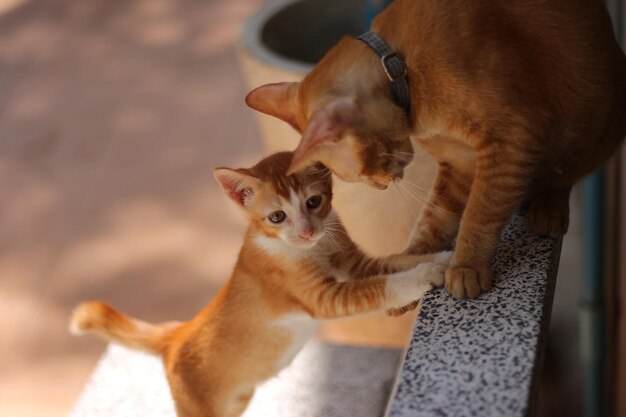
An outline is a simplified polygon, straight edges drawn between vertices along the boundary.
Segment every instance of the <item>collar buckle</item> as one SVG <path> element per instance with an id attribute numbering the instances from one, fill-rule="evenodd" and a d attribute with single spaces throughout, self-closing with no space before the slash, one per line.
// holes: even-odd
<path id="1" fill-rule="evenodd" d="M 403 61 L 398 55 L 395 51 L 384 55 L 380 58 L 384 71 L 391 82 L 394 82 L 398 80 L 407 76 L 407 70 L 406 66 Z M 388 63 L 391 59 L 395 58 L 399 61 L 401 65 L 395 67 L 396 68 L 401 68 L 399 73 L 394 74 L 394 67 Z"/>

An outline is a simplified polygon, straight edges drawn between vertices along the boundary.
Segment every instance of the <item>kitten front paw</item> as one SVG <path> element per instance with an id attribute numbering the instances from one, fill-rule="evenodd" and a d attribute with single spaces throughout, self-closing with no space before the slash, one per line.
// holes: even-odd
<path id="1" fill-rule="evenodd" d="M 427 263 L 419 265 L 412 270 L 406 271 L 409 273 L 415 272 L 411 276 L 412 286 L 407 290 L 407 294 L 413 295 L 413 301 L 401 307 L 391 308 L 386 310 L 386 314 L 393 317 L 400 316 L 417 308 L 424 294 L 436 287 L 442 286 L 444 282 L 445 272 L 445 267 L 449 261 L 450 255 L 445 252 L 437 256 L 441 257 L 438 260 L 445 263 L 445 265 L 434 263 Z"/>
<path id="2" fill-rule="evenodd" d="M 452 266 L 445 273 L 445 289 L 456 298 L 462 299 L 465 298 L 477 298 L 481 293 L 490 289 L 492 285 L 492 279 L 493 273 L 490 266 L 477 268 L 470 268 L 466 267 Z"/>
<path id="3" fill-rule="evenodd" d="M 452 251 L 446 251 L 442 252 L 436 253 L 433 262 L 440 265 L 445 266 L 449 266 L 453 253 Z"/>
<path id="4" fill-rule="evenodd" d="M 427 283 L 434 287 L 439 287 L 444 284 L 446 265 L 447 267 L 447 262 L 442 264 L 438 263 L 427 263 L 419 265 L 414 269 L 417 273 L 414 278 L 416 281 L 416 286 L 423 285 Z M 445 256 L 443 256 L 443 260 L 445 261 Z"/>
<path id="5" fill-rule="evenodd" d="M 412 269 L 399 273 L 394 274 L 388 281 L 387 292 L 389 303 L 387 310 L 403 310 L 407 307 L 420 300 L 429 290 L 442 285 L 444 281 L 445 267 L 434 263 L 423 263 Z M 392 311 L 388 311 L 393 315 L 399 315 Z"/>

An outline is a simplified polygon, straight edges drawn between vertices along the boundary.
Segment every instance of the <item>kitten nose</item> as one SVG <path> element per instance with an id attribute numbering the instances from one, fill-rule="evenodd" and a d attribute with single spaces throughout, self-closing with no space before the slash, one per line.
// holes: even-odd
<path id="1" fill-rule="evenodd" d="M 312 227 L 307 227 L 307 228 L 302 230 L 298 232 L 299 237 L 303 239 L 307 239 L 307 240 L 311 238 L 313 234 L 313 230 Z"/>

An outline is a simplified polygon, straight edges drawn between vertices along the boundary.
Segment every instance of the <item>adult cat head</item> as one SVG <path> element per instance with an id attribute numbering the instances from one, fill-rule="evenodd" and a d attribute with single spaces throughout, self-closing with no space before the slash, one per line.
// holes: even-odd
<path id="1" fill-rule="evenodd" d="M 301 142 L 295 151 L 289 172 L 294 172 L 319 160 L 341 179 L 350 182 L 363 182 L 378 188 L 386 188 L 391 180 L 402 178 L 404 167 L 412 160 L 413 151 L 409 138 L 409 127 L 406 113 L 392 99 L 389 82 L 375 54 L 362 42 L 344 37 L 300 83 L 279 83 L 262 86 L 252 91 L 246 98 L 246 103 L 254 109 L 279 118 L 289 123 L 302 134 Z"/>
<path id="2" fill-rule="evenodd" d="M 293 152 L 280 152 L 267 157 L 251 168 L 245 169 L 218 168 L 214 170 L 214 175 L 227 196 L 238 204 L 246 214 L 254 230 L 271 239 L 279 239 L 291 246 L 302 248 L 310 248 L 316 245 L 324 235 L 325 221 L 331 210 L 332 188 L 332 178 L 329 170 L 320 164 L 316 164 L 289 175 L 287 173 L 293 156 Z"/>

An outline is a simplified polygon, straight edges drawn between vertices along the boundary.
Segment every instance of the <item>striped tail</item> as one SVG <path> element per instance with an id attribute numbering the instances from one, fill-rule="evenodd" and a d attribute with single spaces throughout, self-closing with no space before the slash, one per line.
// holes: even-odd
<path id="1" fill-rule="evenodd" d="M 168 322 L 158 325 L 153 325 L 130 317 L 123 314 L 105 303 L 94 301 L 82 303 L 74 309 L 70 324 L 70 331 L 74 334 L 82 334 L 93 333 L 106 340 L 118 343 L 136 349 L 156 354 L 161 354 L 165 352 L 169 336 L 173 331 L 182 325 L 178 322 Z"/>

